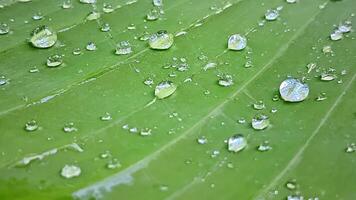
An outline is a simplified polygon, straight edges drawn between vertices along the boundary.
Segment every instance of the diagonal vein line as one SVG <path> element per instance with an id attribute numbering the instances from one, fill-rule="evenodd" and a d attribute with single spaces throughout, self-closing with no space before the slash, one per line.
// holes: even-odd
<path id="1" fill-rule="evenodd" d="M 218 105 L 200 120 L 180 135 L 149 155 L 127 167 L 127 168 L 101 181 L 89 186 L 79 190 L 73 193 L 73 197 L 74 196 L 88 192 L 90 193 L 106 187 L 106 183 L 112 184 L 118 180 L 120 180 L 124 177 L 131 176 L 131 174 L 136 172 L 146 166 L 152 161 L 156 159 L 160 154 L 168 149 L 183 139 L 197 128 L 205 123 L 206 120 L 213 116 L 221 111 L 221 108 L 225 106 L 229 101 L 233 99 L 241 92 L 252 82 L 271 66 L 277 59 L 281 57 L 293 42 L 293 41 L 299 37 L 310 24 L 314 21 L 316 17 L 321 11 L 314 14 L 290 39 L 285 45 L 281 47 L 268 63 L 263 66 L 261 70 L 260 70 L 238 89 L 232 94 Z M 109 189 L 116 185 L 110 185 Z"/>
<path id="2" fill-rule="evenodd" d="M 324 117 L 321 120 L 318 126 L 306 141 L 305 143 L 300 149 L 294 156 L 286 166 L 272 181 L 267 187 L 260 192 L 258 196 L 253 199 L 257 199 L 255 200 L 263 199 L 263 195 L 272 188 L 276 186 L 276 185 L 284 176 L 284 175 L 296 166 L 300 160 L 301 156 L 304 152 L 311 142 L 319 132 L 320 130 L 329 118 L 330 116 L 338 105 L 339 105 L 342 100 L 342 99 L 348 90 L 352 85 L 352 84 L 356 78 L 356 73 L 355 73 L 352 78 L 347 85 L 340 95 L 338 97 L 334 103 L 326 113 Z"/>

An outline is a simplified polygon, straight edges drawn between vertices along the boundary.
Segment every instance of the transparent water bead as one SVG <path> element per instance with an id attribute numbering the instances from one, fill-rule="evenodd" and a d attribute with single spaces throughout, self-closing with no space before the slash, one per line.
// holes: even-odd
<path id="1" fill-rule="evenodd" d="M 120 41 L 122 42 L 118 43 L 116 49 L 115 54 L 120 55 L 126 55 L 132 53 L 132 49 L 130 43 L 127 41 Z"/>
<path id="2" fill-rule="evenodd" d="M 80 0 L 80 3 L 88 4 L 92 4 L 96 3 L 96 0 Z"/>
<path id="3" fill-rule="evenodd" d="M 332 48 L 330 45 L 326 45 L 328 46 L 324 46 L 322 49 L 322 52 L 325 54 L 333 53 Z"/>
<path id="4" fill-rule="evenodd" d="M 33 20 L 41 20 L 43 17 L 43 15 L 39 12 L 34 15 L 32 17 Z"/>
<path id="5" fill-rule="evenodd" d="M 53 68 L 60 66 L 63 62 L 62 56 L 60 55 L 59 55 L 55 54 L 57 55 L 53 55 L 49 57 L 48 58 L 46 64 L 48 67 Z"/>
<path id="6" fill-rule="evenodd" d="M 121 163 L 118 161 L 119 160 L 115 158 L 111 160 L 107 163 L 106 167 L 109 169 L 113 169 L 120 168 L 121 167 Z"/>
<path id="7" fill-rule="evenodd" d="M 287 198 L 287 200 L 304 200 L 304 197 L 303 196 L 295 195 L 289 195 Z"/>
<path id="8" fill-rule="evenodd" d="M 237 134 L 233 136 L 228 139 L 228 150 L 234 152 L 238 152 L 242 150 L 247 146 L 247 142 L 243 135 L 239 134 Z"/>
<path id="9" fill-rule="evenodd" d="M 273 148 L 269 145 L 268 141 L 263 142 L 261 145 L 258 146 L 257 150 L 261 152 L 265 152 L 270 150 Z"/>
<path id="10" fill-rule="evenodd" d="M 253 129 L 258 130 L 262 130 L 267 128 L 270 124 L 269 117 L 263 114 L 258 114 L 252 119 L 252 123 L 251 124 Z"/>
<path id="11" fill-rule="evenodd" d="M 95 43 L 93 42 L 89 42 L 86 47 L 87 50 L 90 51 L 95 51 L 97 48 Z"/>
<path id="12" fill-rule="evenodd" d="M 157 7 L 163 6 L 163 0 L 153 0 L 153 5 L 155 6 L 159 6 Z"/>
<path id="13" fill-rule="evenodd" d="M 337 41 L 342 39 L 343 37 L 343 33 L 341 31 L 337 30 L 334 31 L 334 32 L 330 34 L 330 39 L 333 41 Z"/>
<path id="14" fill-rule="evenodd" d="M 259 101 L 253 104 L 253 108 L 256 110 L 261 110 L 265 108 L 265 105 L 263 101 Z"/>
<path id="15" fill-rule="evenodd" d="M 53 30 L 46 26 L 39 26 L 33 30 L 30 41 L 34 47 L 41 48 L 49 48 L 53 46 L 56 43 L 57 39 L 57 34 Z"/>
<path id="16" fill-rule="evenodd" d="M 161 30 L 151 36 L 149 40 L 149 45 L 151 49 L 163 50 L 168 49 L 171 47 L 174 41 L 174 36 L 166 31 L 165 30 Z"/>
<path id="17" fill-rule="evenodd" d="M 267 12 L 265 14 L 265 19 L 268 21 L 273 21 L 277 19 L 279 15 L 279 12 L 277 10 L 271 9 L 272 10 L 267 10 Z"/>
<path id="18" fill-rule="evenodd" d="M 72 178 L 77 177 L 81 174 L 81 170 L 80 167 L 79 167 L 75 165 L 66 165 L 62 168 L 61 172 L 61 176 L 68 179 Z"/>
<path id="19" fill-rule="evenodd" d="M 207 143 L 208 142 L 207 138 L 203 137 L 201 137 L 197 139 L 198 144 L 202 144 L 202 145 Z"/>
<path id="20" fill-rule="evenodd" d="M 246 48 L 247 44 L 247 39 L 243 36 L 239 34 L 233 34 L 235 35 L 231 35 L 228 40 L 228 49 L 233 50 L 244 50 L 242 49 Z"/>
<path id="21" fill-rule="evenodd" d="M 9 28 L 8 24 L 4 23 L 0 23 L 0 35 L 4 35 L 9 33 L 10 32 L 10 28 Z"/>
<path id="22" fill-rule="evenodd" d="M 0 76 L 0 86 L 6 85 L 8 82 L 7 78 L 4 76 Z"/>
<path id="23" fill-rule="evenodd" d="M 216 67 L 217 67 L 217 63 L 211 62 L 207 63 L 203 68 L 204 71 L 206 71 L 210 69 L 212 69 Z"/>
<path id="24" fill-rule="evenodd" d="M 292 4 L 297 2 L 297 0 L 286 0 L 286 2 Z"/>
<path id="25" fill-rule="evenodd" d="M 38 123 L 34 120 L 30 120 L 32 121 L 28 121 L 25 125 L 25 130 L 29 132 L 31 132 L 35 131 L 39 128 Z"/>
<path id="26" fill-rule="evenodd" d="M 63 131 L 67 133 L 76 132 L 78 130 L 75 126 L 73 122 L 71 122 L 66 124 L 65 124 L 63 128 Z"/>
<path id="27" fill-rule="evenodd" d="M 81 55 L 82 53 L 81 49 L 79 48 L 75 48 L 72 53 L 74 54 L 72 55 Z"/>
<path id="28" fill-rule="evenodd" d="M 111 29 L 110 25 L 108 23 L 104 23 L 101 28 L 100 30 L 103 32 L 109 32 Z"/>
<path id="29" fill-rule="evenodd" d="M 72 8 L 72 4 L 71 0 L 64 0 L 62 4 L 62 8 L 64 9 L 68 9 Z"/>
<path id="30" fill-rule="evenodd" d="M 348 21 L 344 22 L 345 23 L 339 25 L 338 28 L 339 31 L 343 33 L 347 33 L 351 32 L 352 26 L 351 21 Z"/>
<path id="31" fill-rule="evenodd" d="M 292 78 L 288 78 L 282 82 L 279 88 L 279 91 L 281 96 L 284 101 L 291 102 L 298 102 L 302 101 L 306 99 L 309 93 L 309 86 L 305 83 L 303 83 L 297 79 Z"/>
<path id="32" fill-rule="evenodd" d="M 334 74 L 330 73 L 323 73 L 320 75 L 320 79 L 323 81 L 331 81 L 336 79 L 338 77 Z"/>
<path id="33" fill-rule="evenodd" d="M 95 20 L 100 18 L 101 14 L 99 12 L 94 11 L 90 12 L 87 16 L 86 19 L 89 21 Z"/>
<path id="34" fill-rule="evenodd" d="M 345 152 L 347 153 L 351 153 L 356 152 L 356 144 L 354 143 L 352 143 L 346 147 Z"/>
<path id="35" fill-rule="evenodd" d="M 151 9 L 148 13 L 147 12 L 146 19 L 149 21 L 153 21 L 157 20 L 160 16 L 160 10 L 156 8 Z"/>
<path id="36" fill-rule="evenodd" d="M 177 87 L 173 82 L 169 81 L 163 81 L 158 84 L 155 89 L 155 96 L 160 99 L 162 99 L 166 98 L 170 96 L 176 91 Z"/>
<path id="37" fill-rule="evenodd" d="M 296 181 L 292 180 L 294 181 L 288 181 L 286 184 L 286 188 L 290 190 L 295 190 L 297 187 Z"/>
<path id="38" fill-rule="evenodd" d="M 149 136 L 153 133 L 151 133 L 152 130 L 148 128 L 145 128 L 141 130 L 140 133 L 141 136 Z"/>
<path id="39" fill-rule="evenodd" d="M 220 86 L 227 87 L 232 86 L 234 83 L 231 75 L 223 75 L 218 81 L 218 83 Z"/>
<path id="40" fill-rule="evenodd" d="M 105 115 L 104 115 L 99 118 L 103 121 L 108 121 L 112 120 L 112 118 L 111 114 L 106 112 Z"/>
<path id="41" fill-rule="evenodd" d="M 110 13 L 114 11 L 114 9 L 112 5 L 107 3 L 104 3 L 103 8 L 103 12 L 106 13 Z"/>

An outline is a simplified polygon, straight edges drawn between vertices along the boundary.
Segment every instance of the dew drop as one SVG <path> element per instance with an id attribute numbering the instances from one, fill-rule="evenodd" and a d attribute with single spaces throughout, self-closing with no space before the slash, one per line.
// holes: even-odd
<path id="1" fill-rule="evenodd" d="M 114 9 L 112 5 L 107 3 L 104 3 L 103 8 L 103 12 L 106 13 L 110 13 L 114 11 Z"/>
<path id="2" fill-rule="evenodd" d="M 295 190 L 297 186 L 296 187 L 296 182 L 294 181 L 288 181 L 286 184 L 286 188 L 290 190 Z"/>
<path id="3" fill-rule="evenodd" d="M 352 21 L 346 21 L 346 22 L 338 26 L 338 30 L 343 33 L 346 33 L 351 32 L 352 27 L 351 22 Z"/>
<path id="4" fill-rule="evenodd" d="M 53 30 L 46 26 L 39 26 L 33 30 L 30 41 L 34 47 L 41 48 L 47 48 L 51 47 L 56 43 L 57 39 L 57 35 Z"/>
<path id="5" fill-rule="evenodd" d="M 154 85 L 154 83 L 153 79 L 149 78 L 148 77 L 145 81 L 144 79 L 144 84 L 148 86 L 151 86 L 153 83 Z"/>
<path id="6" fill-rule="evenodd" d="M 317 66 L 316 63 L 311 63 L 307 64 L 306 68 L 307 66 L 307 73 L 309 73 L 314 70 Z"/>
<path id="7" fill-rule="evenodd" d="M 268 141 L 263 142 L 261 145 L 258 146 L 257 150 L 261 152 L 264 152 L 269 151 L 273 148 L 269 145 Z"/>
<path id="8" fill-rule="evenodd" d="M 302 196 L 296 195 L 289 195 L 287 198 L 287 200 L 303 200 L 304 198 Z"/>
<path id="9" fill-rule="evenodd" d="M 320 76 L 320 80 L 325 81 L 331 81 L 336 79 L 338 77 L 334 74 L 330 73 L 322 73 Z"/>
<path id="10" fill-rule="evenodd" d="M 317 96 L 316 101 L 323 101 L 327 99 L 326 93 L 322 92 L 324 93 L 321 93 Z"/>
<path id="11" fill-rule="evenodd" d="M 228 150 L 234 152 L 238 152 L 242 150 L 247 146 L 247 142 L 243 135 L 239 134 L 237 134 L 233 136 L 228 139 Z"/>
<path id="12" fill-rule="evenodd" d="M 99 118 L 103 121 L 108 121 L 112 120 L 112 115 L 111 117 L 110 113 L 106 112 L 105 115 L 104 115 Z"/>
<path id="13" fill-rule="evenodd" d="M 341 31 L 337 30 L 334 31 L 334 32 L 330 34 L 330 39 L 333 41 L 337 41 L 342 39 L 343 37 L 343 33 Z"/>
<path id="14" fill-rule="evenodd" d="M 120 55 L 126 55 L 132 53 L 132 49 L 130 43 L 127 41 L 120 41 L 122 42 L 118 43 L 116 49 L 115 54 Z"/>
<path id="15" fill-rule="evenodd" d="M 297 0 L 286 0 L 286 2 L 292 4 L 297 2 Z"/>
<path id="16" fill-rule="evenodd" d="M 39 20 L 43 19 L 43 15 L 39 12 L 34 15 L 32 17 L 33 20 Z"/>
<path id="17" fill-rule="evenodd" d="M 80 0 L 80 3 L 88 4 L 92 4 L 96 3 L 96 0 Z"/>
<path id="18" fill-rule="evenodd" d="M 262 130 L 267 128 L 270 124 L 269 117 L 263 114 L 258 114 L 252 119 L 252 123 L 251 124 L 253 129 L 258 130 Z"/>
<path id="19" fill-rule="evenodd" d="M 233 34 L 235 35 L 231 35 L 228 40 L 228 49 L 233 50 L 244 50 L 242 49 L 246 48 L 247 44 L 247 39 L 243 36 L 239 34 Z"/>
<path id="20" fill-rule="evenodd" d="M 77 177 L 81 174 L 81 170 L 80 167 L 79 167 L 75 165 L 66 165 L 62 168 L 61 172 L 61 176 L 68 179 L 72 178 Z"/>
<path id="21" fill-rule="evenodd" d="M 38 124 L 35 120 L 32 120 L 28 121 L 25 125 L 25 130 L 29 132 L 31 132 L 35 131 L 39 128 Z"/>
<path id="22" fill-rule="evenodd" d="M 86 47 L 86 50 L 91 51 L 95 51 L 97 48 L 95 43 L 93 42 L 89 42 Z"/>
<path id="23" fill-rule="evenodd" d="M 211 62 L 207 63 L 203 68 L 204 71 L 206 71 L 210 69 L 212 69 L 216 67 L 217 67 L 217 63 Z"/>
<path id="24" fill-rule="evenodd" d="M 75 126 L 73 122 L 68 122 L 70 123 L 65 124 L 63 128 L 63 131 L 67 133 L 76 132 L 78 130 Z"/>
<path id="25" fill-rule="evenodd" d="M 166 98 L 170 96 L 176 91 L 177 87 L 173 82 L 169 81 L 163 81 L 158 84 L 155 89 L 155 96 L 160 99 L 162 99 Z"/>
<path id="26" fill-rule="evenodd" d="M 259 101 L 253 104 L 253 108 L 256 110 L 261 110 L 265 108 L 265 105 L 263 101 Z"/>
<path id="27" fill-rule="evenodd" d="M 0 35 L 4 35 L 9 33 L 10 29 L 8 25 L 9 24 L 4 23 L 0 23 Z"/>
<path id="28" fill-rule="evenodd" d="M 57 54 L 55 55 L 53 55 L 47 58 L 47 60 L 46 65 L 51 68 L 54 68 L 60 66 L 63 62 L 62 56 Z"/>
<path id="29" fill-rule="evenodd" d="M 240 118 L 238 121 L 239 124 L 243 124 L 247 122 L 246 121 L 245 118 Z"/>
<path id="30" fill-rule="evenodd" d="M 227 87 L 232 86 L 234 83 L 231 75 L 222 75 L 218 81 L 218 83 L 220 86 Z"/>
<path id="31" fill-rule="evenodd" d="M 141 130 L 140 133 L 141 136 L 149 136 L 153 133 L 151 133 L 152 130 L 148 128 L 145 128 Z"/>
<path id="32" fill-rule="evenodd" d="M 107 163 L 106 167 L 109 169 L 116 169 L 121 167 L 121 163 L 116 159 L 115 158 L 111 160 Z"/>
<path id="33" fill-rule="evenodd" d="M 109 32 L 111 29 L 110 25 L 108 23 L 104 23 L 101 28 L 100 30 L 103 32 Z"/>
<path id="34" fill-rule="evenodd" d="M 75 48 L 77 49 L 74 49 L 72 53 L 74 54 L 72 55 L 81 55 L 82 53 L 81 49 L 79 48 Z"/>
<path id="35" fill-rule="evenodd" d="M 147 12 L 146 19 L 149 21 L 153 21 L 157 20 L 160 16 L 160 10 L 156 8 L 151 9 L 148 13 Z"/>
<path id="36" fill-rule="evenodd" d="M 171 47 L 174 41 L 174 36 L 166 31 L 165 30 L 161 30 L 154 34 L 149 38 L 149 45 L 151 49 L 163 50 L 168 49 Z"/>
<path id="37" fill-rule="evenodd" d="M 159 6 L 157 7 L 163 6 L 163 0 L 153 0 L 153 5 L 155 6 Z"/>
<path id="38" fill-rule="evenodd" d="M 346 147 L 345 152 L 347 153 L 351 153 L 356 152 L 356 144 L 354 143 L 352 143 Z"/>
<path id="39" fill-rule="evenodd" d="M 0 86 L 6 85 L 8 83 L 8 79 L 4 76 L 0 76 Z"/>
<path id="40" fill-rule="evenodd" d="M 198 144 L 201 144 L 202 145 L 207 143 L 208 142 L 207 138 L 203 137 L 201 137 L 197 139 Z"/>
<path id="41" fill-rule="evenodd" d="M 279 12 L 277 10 L 271 9 L 273 10 L 267 10 L 267 12 L 265 14 L 265 19 L 268 21 L 273 21 L 277 19 L 279 15 Z"/>
<path id="42" fill-rule="evenodd" d="M 279 88 L 279 91 L 281 96 L 284 101 L 291 102 L 298 102 L 302 101 L 306 99 L 309 93 L 309 88 L 307 84 L 305 83 L 303 83 L 297 79 L 292 78 L 288 78 L 282 82 Z"/>
<path id="43" fill-rule="evenodd" d="M 30 74 L 31 73 L 38 73 L 39 71 L 39 69 L 35 66 L 29 69 Z M 1 82 L 0 84 L 1 86 Z"/>
<path id="44" fill-rule="evenodd" d="M 99 12 L 93 11 L 91 12 L 87 15 L 86 19 L 89 21 L 95 20 L 100 18 L 100 16 L 101 16 Z"/>
<path id="45" fill-rule="evenodd" d="M 323 53 L 325 54 L 329 54 L 333 52 L 331 46 L 329 45 L 325 46 L 324 46 L 322 50 Z"/>
<path id="46" fill-rule="evenodd" d="M 64 0 L 62 4 L 62 8 L 64 9 L 68 9 L 72 8 L 72 4 L 71 0 Z"/>

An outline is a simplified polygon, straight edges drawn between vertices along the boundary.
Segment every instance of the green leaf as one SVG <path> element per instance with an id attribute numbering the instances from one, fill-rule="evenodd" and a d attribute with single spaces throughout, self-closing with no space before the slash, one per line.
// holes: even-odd
<path id="1" fill-rule="evenodd" d="M 111 199 L 285 199 L 290 195 L 302 195 L 305 199 L 316 197 L 323 199 L 355 199 L 354 186 L 356 182 L 355 153 L 346 153 L 345 149 L 355 141 L 356 113 L 354 104 L 356 84 L 355 32 L 345 33 L 340 41 L 330 41 L 330 35 L 339 24 L 349 20 L 354 24 L 355 1 L 302 0 L 292 5 L 283 0 L 229 0 L 181 1 L 165 0 L 163 6 L 164 14 L 157 21 L 145 21 L 146 14 L 154 7 L 152 1 L 100 0 L 91 5 L 72 0 L 73 9 L 61 9 L 62 2 L 37 0 L 26 3 L 1 0 L 0 21 L 8 24 L 12 33 L 0 36 L 0 75 L 6 78 L 8 83 L 0 86 L 0 199 L 87 199 L 92 197 Z M 274 102 L 280 83 L 289 76 L 304 80 L 310 88 L 308 99 L 298 103 L 285 102 L 281 99 Z M 47 49 L 36 49 L 29 43 L 30 33 L 39 25 L 46 25 L 57 31 L 58 41 L 54 47 Z M 149 48 L 148 42 L 139 39 L 145 32 L 151 34 L 163 29 L 175 35 L 173 47 L 158 51 Z M 247 141 L 247 148 L 236 153 L 228 151 L 226 141 L 237 133 L 243 135 Z M 227 50 L 227 39 L 235 33 L 247 37 L 247 47 L 241 51 Z M 260 113 L 269 116 L 270 126 L 263 130 L 254 130 L 251 126 L 251 119 Z M 169 90 L 164 99 L 156 100 L 155 87 L 163 81 L 172 81 L 176 88 Z M 66 164 L 80 167 L 81 175 L 68 179 L 61 176 L 61 170 Z M 130 41 L 133 52 L 127 55 L 115 55 L 116 44 L 122 41 Z M 46 59 L 55 54 L 63 55 L 63 64 L 55 68 L 46 67 Z M 263 21 L 265 11 L 283 6 L 277 21 Z M 325 72 L 336 73 L 337 79 L 328 82 L 320 80 L 320 75 Z M 230 75 L 234 84 L 228 87 L 219 86 L 218 80 Z M 39 128 L 31 132 L 25 131 L 25 123 L 35 119 Z M 93 10 L 100 12 L 100 19 L 87 21 L 86 17 Z M 104 3 L 109 3 L 116 9 L 111 13 L 102 12 Z M 272 150 L 261 152 L 256 149 L 267 141 Z M 84 48 L 90 41 L 97 45 L 97 51 L 88 51 Z M 252 105 L 262 99 L 265 109 L 255 110 Z M 110 24 L 111 32 L 99 31 L 104 22 Z M 32 20 L 32 16 L 39 12 L 44 16 L 42 20 Z M 307 66 L 316 62 L 316 68 L 308 73 Z M 332 53 L 325 53 L 321 50 L 329 44 Z M 73 55 L 73 50 L 81 48 L 82 55 Z M 322 101 L 314 100 L 322 94 L 328 98 Z M 288 189 L 286 183 L 293 183 L 297 189 Z M 206 144 L 197 143 L 198 138 L 206 138 Z M 35 65 L 40 72 L 28 73 Z M 144 84 L 146 80 L 152 80 L 153 84 Z M 178 70 L 184 64 L 184 70 Z"/>

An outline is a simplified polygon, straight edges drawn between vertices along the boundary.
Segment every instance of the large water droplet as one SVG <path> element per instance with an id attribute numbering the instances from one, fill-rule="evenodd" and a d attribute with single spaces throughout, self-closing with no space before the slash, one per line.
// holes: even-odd
<path id="1" fill-rule="evenodd" d="M 9 26 L 5 23 L 0 23 L 0 35 L 4 35 L 9 33 L 10 30 Z"/>
<path id="2" fill-rule="evenodd" d="M 120 55 L 126 55 L 131 53 L 132 51 L 132 49 L 130 43 L 127 41 L 120 41 L 122 42 L 118 43 L 116 49 L 115 54 Z"/>
<path id="3" fill-rule="evenodd" d="M 242 150 L 247 146 L 247 142 L 243 135 L 239 134 L 233 136 L 228 139 L 228 150 L 234 152 L 238 152 Z"/>
<path id="4" fill-rule="evenodd" d="M 52 68 L 60 66 L 63 62 L 62 56 L 60 55 L 56 55 L 58 54 L 54 55 L 53 55 L 49 57 L 48 58 L 46 63 L 48 67 Z"/>
<path id="5" fill-rule="evenodd" d="M 34 120 L 30 120 L 32 121 L 28 121 L 25 125 L 25 130 L 29 132 L 31 132 L 36 131 L 39 127 L 36 121 Z"/>
<path id="6" fill-rule="evenodd" d="M 155 91 L 155 96 L 160 99 L 163 99 L 168 97 L 174 93 L 176 91 L 177 87 L 173 82 L 169 81 L 163 81 L 156 86 Z"/>
<path id="7" fill-rule="evenodd" d="M 66 165 L 62 168 L 61 172 L 61 176 L 68 179 L 71 178 L 79 176 L 81 174 L 81 170 L 80 167 L 79 167 L 75 165 Z"/>
<path id="8" fill-rule="evenodd" d="M 280 94 L 284 101 L 291 102 L 298 102 L 302 101 L 306 99 L 309 93 L 309 88 L 307 84 L 305 83 L 303 83 L 297 79 L 292 78 L 288 78 L 281 83 L 279 90 Z"/>
<path id="9" fill-rule="evenodd" d="M 263 114 L 257 114 L 252 120 L 251 126 L 252 124 L 253 129 L 257 130 L 261 130 L 266 129 L 269 125 L 270 124 L 269 117 Z"/>
<path id="10" fill-rule="evenodd" d="M 267 10 L 267 12 L 265 14 L 265 19 L 269 21 L 272 21 L 277 19 L 279 15 L 279 12 L 277 10 L 271 9 L 273 10 Z"/>
<path id="11" fill-rule="evenodd" d="M 243 50 L 247 45 L 247 39 L 243 36 L 239 34 L 233 34 L 235 35 L 231 35 L 228 40 L 228 49 L 233 50 Z"/>
<path id="12" fill-rule="evenodd" d="M 41 48 L 47 48 L 51 47 L 56 43 L 57 39 L 57 35 L 53 30 L 46 26 L 39 26 L 32 32 L 32 36 L 30 40 L 30 41 L 34 47 Z"/>
<path id="13" fill-rule="evenodd" d="M 174 41 L 174 36 L 166 31 L 162 30 L 161 30 L 151 36 L 149 40 L 149 44 L 150 48 L 154 49 L 161 50 L 169 49 L 172 45 Z"/>

